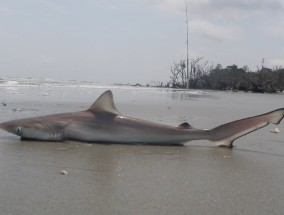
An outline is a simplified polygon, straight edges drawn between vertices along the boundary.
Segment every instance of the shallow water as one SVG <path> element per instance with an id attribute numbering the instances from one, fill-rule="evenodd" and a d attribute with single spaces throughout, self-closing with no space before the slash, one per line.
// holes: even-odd
<path id="1" fill-rule="evenodd" d="M 237 140 L 233 150 L 218 148 L 206 141 L 189 142 L 186 147 L 162 146 L 88 144 L 75 142 L 56 143 L 40 142 L 21 142 L 16 136 L 0 131 L 0 211 L 4 214 L 149 214 L 283 214 L 284 178 L 284 140 L 283 136 L 284 122 L 278 127 L 281 132 L 277 134 L 268 132 L 276 126 L 269 126 Z M 6 83 L 1 86 L 0 93 L 2 103 L 0 121 L 33 116 L 86 109 L 104 90 L 112 89 L 117 107 L 124 114 L 162 123 L 174 125 L 187 121 L 194 126 L 200 128 L 211 128 L 226 122 L 270 111 L 284 106 L 283 94 L 260 94 L 202 91 L 173 91 L 168 89 L 138 88 L 127 86 L 88 85 L 73 84 L 39 84 L 32 84 Z M 64 170 L 67 175 L 60 173 Z"/>

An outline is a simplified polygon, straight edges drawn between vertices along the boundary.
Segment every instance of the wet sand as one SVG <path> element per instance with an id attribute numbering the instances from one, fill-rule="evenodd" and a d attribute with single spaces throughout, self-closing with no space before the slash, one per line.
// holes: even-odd
<path id="1" fill-rule="evenodd" d="M 21 142 L 17 137 L 1 131 L 0 136 L 0 214 L 26 215 L 38 214 L 154 214 L 283 214 L 284 210 L 283 200 L 284 192 L 284 123 L 282 122 L 279 135 L 268 132 L 276 126 L 269 126 L 237 140 L 233 150 L 218 148 L 206 141 L 189 142 L 186 147 L 101 144 L 90 144 L 75 142 L 54 143 L 42 142 Z M 115 88 L 114 93 L 115 101 L 119 110 L 124 114 L 167 124 L 175 125 L 187 121 L 194 126 L 202 128 L 210 128 L 226 122 L 284 107 L 283 95 L 263 95 L 239 93 L 207 92 L 193 92 L 189 94 L 156 89 L 129 89 Z M 12 119 L 53 113 L 74 111 L 86 109 L 104 89 L 58 88 L 32 88 L 0 89 L 1 99 L 7 106 L 1 106 L 0 122 Z"/>

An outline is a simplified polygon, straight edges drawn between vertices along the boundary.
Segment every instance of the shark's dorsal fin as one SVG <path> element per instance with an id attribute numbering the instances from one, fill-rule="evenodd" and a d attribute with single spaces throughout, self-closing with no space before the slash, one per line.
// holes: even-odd
<path id="1" fill-rule="evenodd" d="M 101 95 L 91 106 L 88 110 L 94 113 L 108 113 L 116 115 L 119 115 L 119 113 L 114 104 L 113 97 L 113 95 L 111 91 L 109 90 L 107 91 L 106 91 L 102 94 Z"/>

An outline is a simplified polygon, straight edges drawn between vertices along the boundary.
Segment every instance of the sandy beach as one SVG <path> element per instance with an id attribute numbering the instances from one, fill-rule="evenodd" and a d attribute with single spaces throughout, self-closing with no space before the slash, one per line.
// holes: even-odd
<path id="1" fill-rule="evenodd" d="M 232 150 L 217 147 L 206 141 L 189 142 L 185 147 L 111 144 L 90 144 L 75 142 L 52 143 L 46 142 L 22 142 L 15 136 L 0 130 L 0 214 L 23 215 L 38 214 L 45 215 L 98 214 L 102 215 L 117 214 L 175 214 L 179 215 L 190 214 L 253 214 L 257 215 L 272 214 L 283 214 L 284 210 L 283 200 L 284 192 L 284 123 L 276 127 L 280 130 L 278 134 L 270 132 L 276 126 L 271 125 L 239 139 L 235 143 L 236 147 Z M 87 109 L 103 91 L 111 89 L 118 109 L 123 114 L 166 124 L 175 125 L 187 121 L 192 125 L 199 128 L 211 128 L 226 122 L 267 112 L 284 106 L 283 94 L 260 94 L 204 91 L 173 91 L 169 89 L 141 88 L 117 86 L 54 86 L 50 85 L 22 86 L 14 85 L 2 85 L 0 91 L 1 99 L 0 122 L 20 118 Z"/>

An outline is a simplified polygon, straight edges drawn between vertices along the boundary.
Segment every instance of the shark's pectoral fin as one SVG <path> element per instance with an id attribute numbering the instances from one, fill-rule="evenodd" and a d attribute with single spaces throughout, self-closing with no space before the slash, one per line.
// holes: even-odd
<path id="1" fill-rule="evenodd" d="M 91 107 L 87 110 L 90 111 L 93 113 L 109 113 L 113 115 L 118 115 L 120 114 L 116 108 L 114 104 L 113 97 L 113 95 L 111 91 L 109 90 L 105 92 L 91 105 Z"/>
<path id="2" fill-rule="evenodd" d="M 271 112 L 253 117 L 247 118 L 224 124 L 213 129 L 209 131 L 210 136 L 209 140 L 210 140 L 219 146 L 223 146 L 232 147 L 233 142 L 240 137 L 259 129 L 268 125 L 269 123 L 278 124 L 280 123 L 284 116 L 284 108 L 283 108 Z"/>

